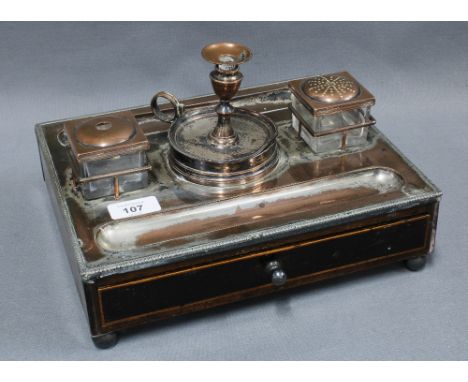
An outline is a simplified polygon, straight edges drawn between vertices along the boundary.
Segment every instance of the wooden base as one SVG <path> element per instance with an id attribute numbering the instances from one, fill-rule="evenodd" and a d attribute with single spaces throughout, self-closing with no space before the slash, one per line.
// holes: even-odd
<path id="1" fill-rule="evenodd" d="M 94 345 L 99 349 L 108 349 L 114 347 L 118 343 L 119 337 L 119 332 L 110 332 L 105 334 L 94 336 L 92 338 Z M 409 259 L 403 261 L 403 266 L 405 266 L 408 270 L 413 271 L 421 271 L 425 267 L 427 260 L 427 255 L 423 255 L 425 256 L 420 256 L 415 258 Z"/>
<path id="2" fill-rule="evenodd" d="M 331 228 L 326 231 L 289 238 L 257 248 L 253 246 L 248 252 L 240 254 L 221 254 L 217 257 L 213 256 L 201 263 L 190 262 L 177 264 L 171 268 L 148 269 L 103 278 L 85 286 L 88 293 L 88 309 L 92 314 L 91 326 L 95 334 L 93 340 L 98 348 L 109 348 L 117 342 L 116 332 L 125 329 L 172 317 L 274 292 L 286 288 L 290 288 L 394 262 L 403 261 L 407 268 L 413 271 L 422 269 L 426 261 L 426 255 L 430 250 L 434 211 L 436 206 L 432 204 Z"/>

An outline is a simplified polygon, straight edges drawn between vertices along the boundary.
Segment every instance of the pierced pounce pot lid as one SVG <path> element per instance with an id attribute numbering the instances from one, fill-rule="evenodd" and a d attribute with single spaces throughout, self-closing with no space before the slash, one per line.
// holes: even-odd
<path id="1" fill-rule="evenodd" d="M 356 97 L 359 93 L 359 85 L 354 79 L 340 75 L 321 75 L 313 77 L 305 81 L 303 85 L 303 90 L 306 95 L 321 102 L 330 103 L 334 103 L 342 101 L 348 101 Z"/>
<path id="2" fill-rule="evenodd" d="M 288 84 L 289 88 L 298 101 L 305 107 L 315 116 L 332 114 L 364 107 L 368 107 L 375 104 L 375 97 L 350 74 L 344 70 L 343 72 L 313 76 L 308 78 L 290 81 Z"/>

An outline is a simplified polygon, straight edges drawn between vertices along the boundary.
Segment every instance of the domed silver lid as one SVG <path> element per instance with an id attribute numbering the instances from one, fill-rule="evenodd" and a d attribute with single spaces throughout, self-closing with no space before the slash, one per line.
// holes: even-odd
<path id="1" fill-rule="evenodd" d="M 113 113 L 109 115 L 97 117 L 80 119 L 72 122 L 65 122 L 64 126 L 64 130 L 68 138 L 73 155 L 78 161 L 83 160 L 92 160 L 103 159 L 118 155 L 128 154 L 139 151 L 144 151 L 149 149 L 149 142 L 142 130 L 138 125 L 132 113 L 128 111 Z"/>
<path id="2" fill-rule="evenodd" d="M 129 140 L 136 132 L 134 121 L 128 119 L 115 117 L 109 116 L 111 117 L 98 117 L 87 120 L 75 127 L 75 134 L 77 141 L 83 145 L 95 147 L 108 147 L 123 143 Z"/>
<path id="3" fill-rule="evenodd" d="M 298 101 L 315 116 L 327 115 L 364 107 L 369 107 L 375 104 L 375 97 L 352 76 L 347 71 L 342 72 L 315 76 L 303 79 L 293 80 L 288 83 L 289 88 Z"/>
<path id="4" fill-rule="evenodd" d="M 337 102 L 348 101 L 356 97 L 359 93 L 359 86 L 356 81 L 351 78 L 343 76 L 331 74 L 332 75 L 321 75 L 313 77 L 305 81 L 303 85 L 303 90 L 306 95 L 316 100 L 327 103 L 333 103 Z"/>

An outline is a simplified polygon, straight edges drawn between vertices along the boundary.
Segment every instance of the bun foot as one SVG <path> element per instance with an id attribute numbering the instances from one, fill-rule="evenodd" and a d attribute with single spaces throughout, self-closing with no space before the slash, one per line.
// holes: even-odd
<path id="1" fill-rule="evenodd" d="M 118 340 L 118 334 L 115 332 L 111 332 L 102 335 L 92 336 L 92 339 L 95 346 L 100 349 L 107 349 L 113 347 L 117 344 Z"/>
<path id="2" fill-rule="evenodd" d="M 411 271 L 417 271 L 421 270 L 425 267 L 427 260 L 427 256 L 420 256 L 420 257 L 409 259 L 404 261 L 404 264 L 407 269 Z"/>

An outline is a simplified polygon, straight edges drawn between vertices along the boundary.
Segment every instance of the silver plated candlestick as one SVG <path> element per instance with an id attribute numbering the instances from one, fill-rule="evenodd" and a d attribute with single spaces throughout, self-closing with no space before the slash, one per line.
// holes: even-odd
<path id="1" fill-rule="evenodd" d="M 234 185 L 256 184 L 261 181 L 264 175 L 275 167 L 278 157 L 276 141 L 277 129 L 273 122 L 266 116 L 250 110 L 233 107 L 230 102 L 239 89 L 243 76 L 239 69 L 240 65 L 250 59 L 252 54 L 248 48 L 241 44 L 222 42 L 206 46 L 201 52 L 204 59 L 216 65 L 210 76 L 211 83 L 219 101 L 216 106 L 197 107 L 191 110 L 183 107 L 174 95 L 166 92 L 159 92 L 153 98 L 151 103 L 155 116 L 161 120 L 172 124 L 168 134 L 171 147 L 169 162 L 173 171 L 189 181 L 200 184 L 219 187 Z M 173 116 L 169 117 L 161 111 L 158 100 L 165 97 L 174 107 Z"/>

